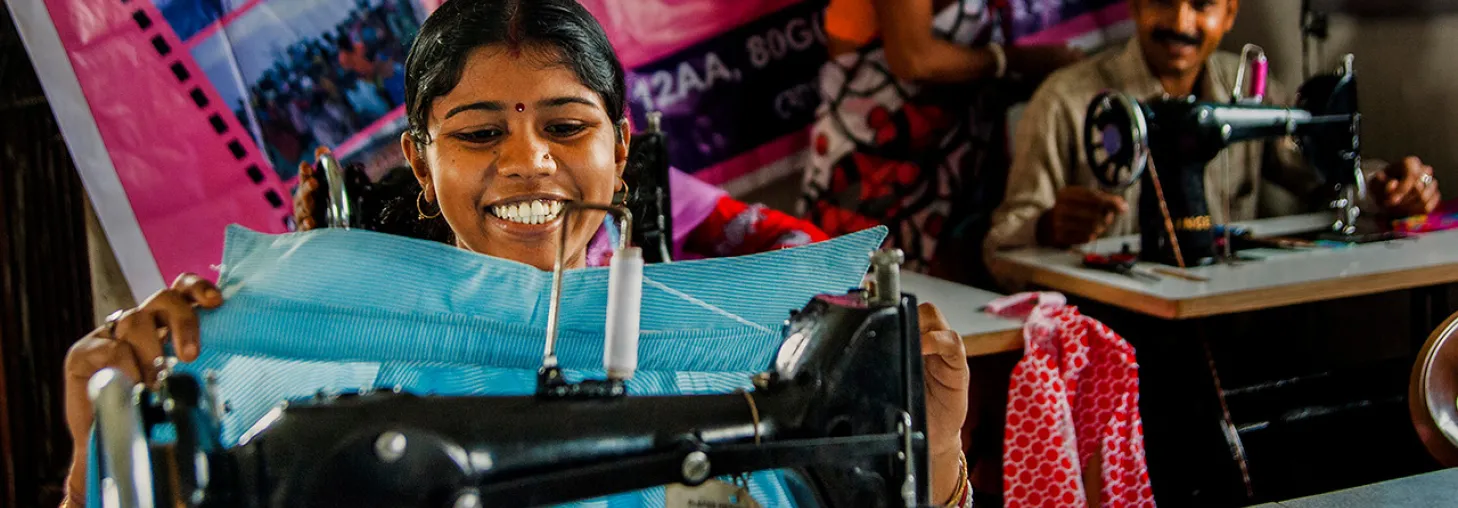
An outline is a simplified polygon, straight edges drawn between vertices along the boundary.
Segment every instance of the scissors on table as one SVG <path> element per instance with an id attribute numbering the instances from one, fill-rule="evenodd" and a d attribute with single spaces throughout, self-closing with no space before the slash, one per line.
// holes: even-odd
<path id="1" fill-rule="evenodd" d="M 1105 255 L 1088 253 L 1084 255 L 1083 266 L 1089 268 L 1123 275 L 1131 278 L 1156 282 L 1163 280 L 1159 276 L 1142 270 L 1136 269 L 1137 255 L 1126 251 L 1115 254 Z"/>

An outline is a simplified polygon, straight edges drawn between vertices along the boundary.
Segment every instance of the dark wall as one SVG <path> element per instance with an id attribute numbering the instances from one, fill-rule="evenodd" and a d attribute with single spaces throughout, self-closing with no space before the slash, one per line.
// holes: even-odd
<path id="1" fill-rule="evenodd" d="M 8 11 L 0 8 L 0 289 L 0 421 L 0 469 L 4 482 L 0 487 L 0 507 L 56 506 L 71 453 L 63 412 L 62 363 L 67 347 L 90 328 L 92 318 L 90 277 L 84 218 L 85 195 L 66 148 Z"/>
<path id="2" fill-rule="evenodd" d="M 1339 2 L 1379 7 L 1391 16 L 1332 14 L 1329 38 L 1311 65 L 1327 73 L 1336 68 L 1342 55 L 1354 53 L 1360 91 L 1363 157 L 1393 161 L 1409 155 L 1417 155 L 1434 168 L 1440 182 L 1458 181 L 1458 144 L 1452 141 L 1458 127 L 1458 61 L 1451 54 L 1458 45 L 1458 13 L 1452 9 L 1453 0 L 1317 0 L 1317 4 Z M 1294 0 L 1243 1 L 1236 25 L 1222 45 L 1237 53 L 1246 42 L 1264 46 L 1271 61 L 1271 76 L 1293 90 L 1302 81 L 1301 2 Z M 1440 186 L 1445 196 L 1453 199 L 1458 185 L 1444 184 Z M 1422 15 L 1415 7 L 1431 8 L 1442 7 L 1443 14 Z"/>

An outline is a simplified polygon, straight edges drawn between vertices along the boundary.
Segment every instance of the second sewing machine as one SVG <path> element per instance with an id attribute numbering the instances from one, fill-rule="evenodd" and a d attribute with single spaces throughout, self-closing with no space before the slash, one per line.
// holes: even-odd
<path id="1" fill-rule="evenodd" d="M 1236 229 L 1212 222 L 1206 195 L 1206 168 L 1222 150 L 1236 143 L 1293 136 L 1318 177 L 1335 193 L 1330 205 L 1336 216 L 1329 230 L 1321 233 L 1319 238 L 1350 243 L 1373 237 L 1366 226 L 1359 228 L 1360 202 L 1367 196 L 1361 167 L 1360 124 L 1353 56 L 1347 55 L 1336 73 L 1313 76 L 1300 87 L 1295 108 L 1263 105 L 1267 71 L 1266 56 L 1257 46 L 1246 46 L 1231 103 L 1201 102 L 1192 97 L 1140 100 L 1119 92 L 1104 92 L 1091 101 L 1084 129 L 1084 150 L 1094 174 L 1106 192 L 1120 192 L 1134 184 L 1141 185 L 1138 207 L 1141 260 L 1182 267 L 1206 265 L 1234 257 L 1232 236 L 1240 236 Z M 1248 81 L 1251 93 L 1244 93 Z"/>

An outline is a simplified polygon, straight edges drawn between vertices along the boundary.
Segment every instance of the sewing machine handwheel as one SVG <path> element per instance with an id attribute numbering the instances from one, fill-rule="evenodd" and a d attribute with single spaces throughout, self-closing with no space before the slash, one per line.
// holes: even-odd
<path id="1" fill-rule="evenodd" d="M 1085 154 L 1095 177 L 1105 189 L 1116 191 L 1124 189 L 1138 181 L 1144 171 L 1148 158 L 1148 131 L 1142 108 L 1129 96 L 1116 92 L 1103 92 L 1092 101 L 1087 112 L 1083 137 Z"/>
<path id="2" fill-rule="evenodd" d="M 369 211 L 364 208 L 366 196 L 373 186 L 360 163 L 344 165 L 330 153 L 316 160 L 313 166 L 313 177 L 317 188 L 311 193 L 312 203 L 310 214 L 315 220 L 315 228 L 337 227 L 330 224 L 328 219 L 330 206 L 339 194 L 332 189 L 334 178 L 342 179 L 344 188 L 343 199 L 347 200 L 348 221 L 350 227 L 364 227 Z M 326 156 L 334 166 L 333 171 L 335 178 L 330 177 L 331 170 L 324 165 Z"/>

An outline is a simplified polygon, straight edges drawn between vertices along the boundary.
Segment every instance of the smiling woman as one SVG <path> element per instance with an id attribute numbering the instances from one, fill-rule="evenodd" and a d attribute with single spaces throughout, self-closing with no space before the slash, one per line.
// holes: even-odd
<path id="1" fill-rule="evenodd" d="M 562 54 L 590 54 L 589 36 L 561 29 L 557 47 L 510 41 L 483 41 L 492 34 L 517 35 L 509 30 L 462 31 L 462 40 L 441 39 L 440 45 L 464 44 L 474 48 L 465 54 L 458 84 L 440 97 L 406 96 L 411 129 L 401 137 L 402 148 L 421 186 L 425 203 L 436 203 L 458 246 L 475 252 L 518 260 L 544 270 L 552 268 L 554 251 L 540 249 L 539 244 L 554 242 L 559 228 L 568 227 L 565 267 L 584 267 L 586 247 L 602 222 L 602 212 L 581 213 L 562 221 L 556 212 L 564 201 L 607 203 L 622 185 L 621 176 L 626 168 L 628 145 L 622 113 L 623 97 L 594 91 L 587 83 L 613 83 L 606 88 L 622 90 L 622 70 L 599 71 L 598 79 L 576 79 L 581 74 L 562 64 Z M 430 61 L 408 61 L 409 75 Z M 418 92 L 433 88 L 430 78 L 444 75 L 428 74 Z"/>
<path id="2" fill-rule="evenodd" d="M 552 268 L 554 250 L 539 247 L 556 241 L 558 228 L 568 227 L 565 267 L 585 267 L 586 246 L 602 222 L 601 211 L 574 215 L 569 225 L 548 210 L 572 200 L 606 204 L 622 183 L 628 152 L 625 112 L 624 72 L 601 28 L 579 22 L 587 14 L 579 5 L 562 1 L 517 6 L 515 2 L 448 2 L 430 18 L 445 25 L 472 19 L 472 30 L 438 29 L 431 40 L 418 39 L 407 61 L 407 116 L 411 127 L 401 138 L 401 147 L 422 189 L 421 201 L 436 203 L 458 246 L 479 253 L 518 260 L 544 270 Z"/>

